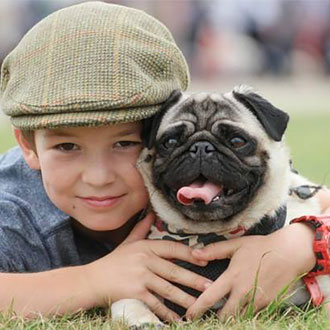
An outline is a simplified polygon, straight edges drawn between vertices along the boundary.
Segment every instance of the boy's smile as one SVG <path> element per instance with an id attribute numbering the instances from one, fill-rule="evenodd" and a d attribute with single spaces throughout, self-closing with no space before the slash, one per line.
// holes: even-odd
<path id="1" fill-rule="evenodd" d="M 148 196 L 141 177 L 135 165 L 142 147 L 141 136 L 142 125 L 138 122 L 93 128 L 87 127 L 39 130 L 35 131 L 35 141 L 36 153 L 31 150 L 24 150 L 25 157 L 30 167 L 41 170 L 44 186 L 51 201 L 60 209 L 90 230 L 101 231 L 115 230 L 122 226 L 133 216 L 145 207 L 148 202 Z"/>
<path id="2" fill-rule="evenodd" d="M 108 196 L 100 197 L 94 196 L 84 197 L 80 197 L 83 202 L 85 202 L 88 207 L 97 208 L 105 208 L 110 207 L 117 203 L 123 195 L 121 196 Z"/>

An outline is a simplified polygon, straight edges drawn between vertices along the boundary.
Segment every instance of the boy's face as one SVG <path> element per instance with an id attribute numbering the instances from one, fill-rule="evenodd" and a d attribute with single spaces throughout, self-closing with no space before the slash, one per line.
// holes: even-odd
<path id="1" fill-rule="evenodd" d="M 78 128 L 53 129 L 37 130 L 35 134 L 35 143 L 36 153 L 25 144 L 23 152 L 30 167 L 41 170 L 44 186 L 50 199 L 58 208 L 71 216 L 88 229 L 100 231 L 113 230 L 122 226 L 135 214 L 147 206 L 148 196 L 141 177 L 135 165 L 142 147 L 141 136 L 142 123 L 136 122 L 103 127 L 91 128 L 86 127 Z"/>

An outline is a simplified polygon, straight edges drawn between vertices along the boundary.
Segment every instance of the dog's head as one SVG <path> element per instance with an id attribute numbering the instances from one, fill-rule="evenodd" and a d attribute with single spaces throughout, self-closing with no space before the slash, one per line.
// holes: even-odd
<path id="1" fill-rule="evenodd" d="M 270 215 L 284 203 L 288 190 L 289 160 L 287 151 L 282 140 L 288 121 L 288 115 L 277 108 L 247 87 L 239 87 L 226 94 L 183 94 L 176 90 L 165 103 L 161 112 L 145 124 L 144 137 L 146 147 L 139 158 L 138 167 L 143 176 L 150 195 L 150 199 L 154 209 L 163 220 L 179 230 L 202 233 L 213 232 L 224 232 L 242 225 L 249 228 L 266 214 Z"/>

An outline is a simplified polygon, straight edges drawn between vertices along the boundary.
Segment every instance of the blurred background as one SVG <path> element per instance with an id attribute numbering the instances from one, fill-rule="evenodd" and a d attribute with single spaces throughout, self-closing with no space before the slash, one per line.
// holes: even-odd
<path id="1" fill-rule="evenodd" d="M 290 147 L 295 166 L 302 174 L 319 183 L 330 186 L 330 0 L 118 0 L 104 2 L 121 4 L 141 9 L 154 16 L 167 25 L 187 59 L 191 73 L 191 91 L 203 90 L 225 92 L 238 84 L 247 84 L 252 86 L 274 104 L 290 114 L 291 119 L 287 133 L 287 141 Z M 0 62 L 16 45 L 25 33 L 37 22 L 55 10 L 74 4 L 84 2 L 80 0 L 0 0 Z M 14 145 L 9 122 L 4 115 L 0 113 L 0 153 Z"/>

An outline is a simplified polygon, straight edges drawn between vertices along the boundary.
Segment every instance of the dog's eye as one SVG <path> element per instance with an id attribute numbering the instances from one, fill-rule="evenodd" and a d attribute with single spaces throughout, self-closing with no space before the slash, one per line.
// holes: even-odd
<path id="1" fill-rule="evenodd" d="M 247 142 L 246 140 L 240 137 L 237 136 L 232 138 L 231 137 L 230 142 L 231 146 L 235 148 L 236 149 L 243 147 Z"/>
<path id="2" fill-rule="evenodd" d="M 169 138 L 167 139 L 163 142 L 163 146 L 167 149 L 168 149 L 172 148 L 176 146 L 178 142 L 175 138 Z"/>

